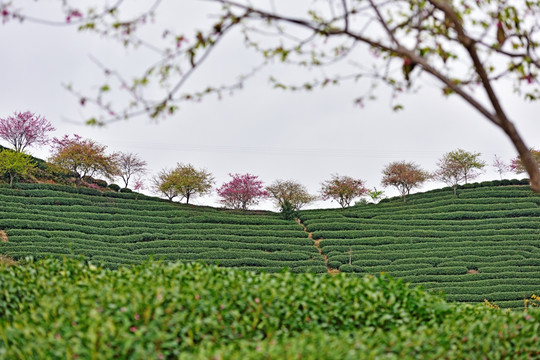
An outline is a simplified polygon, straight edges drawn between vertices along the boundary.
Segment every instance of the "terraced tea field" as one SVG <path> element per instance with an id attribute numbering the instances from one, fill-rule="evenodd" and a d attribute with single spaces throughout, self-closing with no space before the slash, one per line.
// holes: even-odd
<path id="1" fill-rule="evenodd" d="M 436 292 L 443 291 L 449 300 L 468 302 L 482 302 L 485 298 L 503 307 L 523 308 L 523 299 L 540 292 L 540 197 L 532 193 L 527 186 L 493 186 L 459 190 L 459 196 L 455 197 L 451 190 L 443 189 L 410 196 L 406 205 L 399 199 L 391 199 L 376 205 L 358 205 L 345 210 L 334 209 L 301 211 L 301 220 L 318 244 L 329 267 L 357 275 L 387 273 Z M 78 255 L 111 268 L 144 262 L 150 258 L 184 262 L 199 261 L 221 266 L 276 273 L 286 267 L 295 272 L 327 273 L 325 262 L 307 233 L 293 221 L 282 220 L 278 214 L 270 212 L 254 212 L 240 213 L 214 208 L 182 205 L 146 196 L 49 185 L 21 184 L 19 190 L 0 186 L 0 253 L 15 258 Z"/>
<path id="2" fill-rule="evenodd" d="M 315 210 L 302 212 L 301 219 L 314 238 L 318 240 L 323 254 L 327 256 L 330 267 L 357 274 L 376 274 L 383 271 L 413 284 L 421 284 L 424 288 L 445 292 L 449 300 L 469 302 L 493 301 L 502 307 L 523 308 L 523 299 L 540 292 L 540 196 L 533 194 L 527 186 L 498 186 L 459 190 L 458 198 L 450 190 L 444 189 L 410 196 L 405 204 L 398 198 L 375 205 L 360 205 L 344 210 Z"/>
<path id="3" fill-rule="evenodd" d="M 45 185 L 21 184 L 19 190 L 0 186 L 0 227 L 8 241 L 0 241 L 0 253 L 18 259 L 30 256 L 37 258 L 74 254 L 83 254 L 85 258 L 113 268 L 123 265 L 136 264 L 143 262 L 151 257 L 168 261 L 199 261 L 251 270 L 276 272 L 288 266 L 293 272 L 327 272 L 323 260 L 303 229 L 292 221 L 282 220 L 278 214 L 268 212 L 240 214 L 218 209 L 177 204 L 150 197 L 115 192 L 103 193 L 92 189 Z"/>

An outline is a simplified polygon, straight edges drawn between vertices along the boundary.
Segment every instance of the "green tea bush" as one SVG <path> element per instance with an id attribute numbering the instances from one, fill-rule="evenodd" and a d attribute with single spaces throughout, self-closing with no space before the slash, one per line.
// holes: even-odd
<path id="1" fill-rule="evenodd" d="M 362 268 L 360 266 L 348 264 L 342 264 L 339 268 L 340 271 L 344 273 L 360 273 L 362 272 Z"/>
<path id="2" fill-rule="evenodd" d="M 327 264 L 328 266 L 329 267 L 333 269 L 340 269 L 340 267 L 342 264 L 342 262 L 340 261 L 334 260 L 330 260 L 330 258 Z"/>
<path id="3" fill-rule="evenodd" d="M 264 274 L 205 266 L 200 264 L 169 264 L 149 263 L 133 267 L 122 267 L 115 271 L 100 268 L 75 260 L 57 261 L 51 259 L 25 265 L 7 267 L 0 264 L 0 359 L 58 358 L 105 359 L 119 358 L 156 359 L 181 358 L 275 359 L 296 358 L 354 359 L 369 356 L 384 358 L 482 358 L 489 354 L 490 358 L 536 358 L 540 355 L 539 342 L 540 311 L 532 309 L 525 313 L 494 310 L 487 307 L 448 303 L 441 298 L 385 276 L 368 276 L 360 278 L 342 275 L 333 277 L 306 273 L 294 274 L 287 272 Z"/>
<path id="4" fill-rule="evenodd" d="M 108 188 L 114 191 L 119 192 L 121 188 L 119 185 L 113 183 L 108 185 Z"/>

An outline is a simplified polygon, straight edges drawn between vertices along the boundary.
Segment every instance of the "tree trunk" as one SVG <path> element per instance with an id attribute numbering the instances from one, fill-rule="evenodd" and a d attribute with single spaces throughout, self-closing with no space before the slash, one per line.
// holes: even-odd
<path id="1" fill-rule="evenodd" d="M 10 174 L 10 181 L 9 186 L 10 184 L 10 188 L 12 188 L 14 178 L 14 174 L 10 173 L 9 176 Z"/>
<path id="2" fill-rule="evenodd" d="M 510 121 L 504 123 L 502 127 L 505 133 L 509 136 L 517 151 L 521 159 L 522 163 L 526 170 L 529 175 L 531 188 L 535 193 L 540 193 L 540 170 L 536 161 L 534 157 L 529 150 L 518 133 L 516 129 Z"/>
<path id="3" fill-rule="evenodd" d="M 130 176 L 125 177 L 123 176 L 122 175 L 122 180 L 123 180 L 125 184 L 125 188 L 128 188 L 128 184 L 130 179 Z"/>

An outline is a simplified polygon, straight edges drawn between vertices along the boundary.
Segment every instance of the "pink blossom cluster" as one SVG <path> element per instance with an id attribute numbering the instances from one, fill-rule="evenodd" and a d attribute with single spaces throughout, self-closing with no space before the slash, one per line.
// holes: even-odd
<path id="1" fill-rule="evenodd" d="M 219 188 L 217 190 L 218 195 L 222 198 L 221 202 L 227 206 L 236 209 L 246 210 L 249 206 L 258 204 L 259 200 L 271 196 L 265 189 L 264 191 L 263 182 L 256 176 L 248 173 L 243 175 L 237 174 L 229 174 L 232 178 L 232 180 L 224 184 Z"/>
<path id="2" fill-rule="evenodd" d="M 28 111 L 24 112 L 17 112 L 5 118 L 0 118 L 0 137 L 10 143 L 16 152 L 22 152 L 28 147 L 36 145 L 44 145 L 50 141 L 46 133 L 56 130 L 46 118 Z"/>

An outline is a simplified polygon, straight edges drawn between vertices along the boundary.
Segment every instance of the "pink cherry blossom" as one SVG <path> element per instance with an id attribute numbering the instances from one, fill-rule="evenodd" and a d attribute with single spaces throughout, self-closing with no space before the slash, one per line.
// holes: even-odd
<path id="1" fill-rule="evenodd" d="M 26 147 L 31 147 L 35 145 L 44 145 L 50 141 L 46 133 L 56 130 L 46 118 L 28 111 L 24 112 L 16 112 L 12 115 L 5 118 L 0 118 L 0 137 L 12 145 L 16 152 L 23 152 Z"/>
<path id="2" fill-rule="evenodd" d="M 226 206 L 235 209 L 247 210 L 248 207 L 252 205 L 257 205 L 260 199 L 267 198 L 270 194 L 264 189 L 262 181 L 258 180 L 258 177 L 248 173 L 243 175 L 237 174 L 228 174 L 233 178 L 230 182 L 223 184 L 217 191 L 218 195 L 222 198 L 221 201 Z"/>

